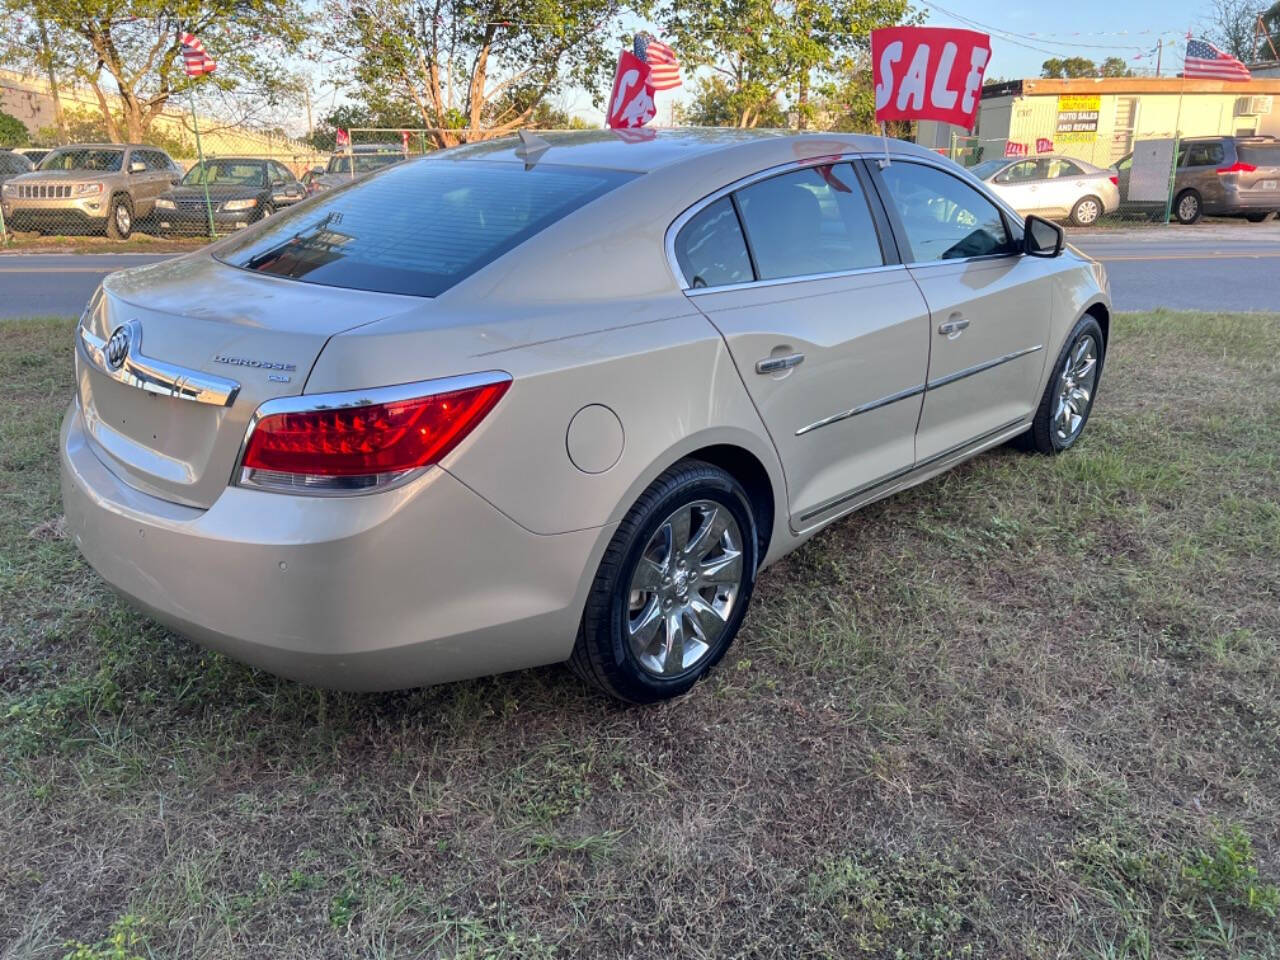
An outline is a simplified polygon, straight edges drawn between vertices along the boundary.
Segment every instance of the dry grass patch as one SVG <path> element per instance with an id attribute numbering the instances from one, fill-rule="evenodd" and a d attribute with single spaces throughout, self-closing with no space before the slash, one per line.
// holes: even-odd
<path id="1" fill-rule="evenodd" d="M 110 957 L 115 942 L 138 956 L 229 957 L 1262 957 L 1279 955 L 1280 864 L 1280 318 L 1157 314 L 1120 316 L 1097 408 L 1083 443 L 1053 460 L 1001 450 L 838 524 L 763 576 L 743 636 L 712 678 L 678 703 L 625 710 L 595 697 L 556 667 L 424 690 L 368 697 L 311 690 L 242 667 L 170 635 L 117 602 L 60 536 L 55 449 L 58 420 L 71 389 L 69 320 L 6 322 L 0 358 L 0 851 L 0 957 Z"/>

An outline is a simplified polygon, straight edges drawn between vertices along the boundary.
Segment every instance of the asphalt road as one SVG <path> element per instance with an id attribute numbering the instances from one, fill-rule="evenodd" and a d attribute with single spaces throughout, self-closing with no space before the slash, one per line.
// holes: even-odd
<path id="1" fill-rule="evenodd" d="M 1069 241 L 1106 264 L 1111 280 L 1115 309 L 1129 311 L 1159 308 L 1233 311 L 1280 310 L 1277 279 L 1280 274 L 1280 223 L 1253 224 L 1231 222 L 1182 227 L 1143 227 L 1069 232 Z M 167 258 L 159 254 L 4 254 L 0 256 L 0 317 L 79 313 L 102 277 L 112 271 Z"/>

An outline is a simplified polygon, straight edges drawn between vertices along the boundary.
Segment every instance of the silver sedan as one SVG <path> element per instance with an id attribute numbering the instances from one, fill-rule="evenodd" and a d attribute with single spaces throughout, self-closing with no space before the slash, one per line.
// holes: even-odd
<path id="1" fill-rule="evenodd" d="M 1038 157 L 987 161 L 974 167 L 971 172 L 982 180 L 999 196 L 1020 213 L 1068 220 L 1074 225 L 1084 227 L 1094 224 L 1103 214 L 1116 212 L 1120 206 L 1119 177 L 1115 170 L 1100 168 L 1074 157 L 1046 155 Z"/>
<path id="2" fill-rule="evenodd" d="M 1056 224 L 1019 216 L 964 170 L 911 144 L 854 136 L 678 131 L 631 143 L 606 132 L 488 142 L 402 164 L 318 196 L 195 254 L 109 276 L 76 327 L 77 388 L 61 429 L 62 490 L 70 534 L 101 577 L 160 622 L 230 656 L 306 682 L 354 690 L 400 688 L 566 660 L 614 697 L 644 703 L 685 692 L 722 657 L 741 626 L 759 573 L 835 520 L 1009 440 L 1050 455 L 1076 444 L 1090 415 L 1105 356 L 1111 308 L 1103 268 L 1067 247 Z"/>

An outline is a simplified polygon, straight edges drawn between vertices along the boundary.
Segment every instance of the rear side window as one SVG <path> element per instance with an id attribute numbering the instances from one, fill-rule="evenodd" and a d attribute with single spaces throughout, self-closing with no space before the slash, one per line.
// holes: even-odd
<path id="1" fill-rule="evenodd" d="M 692 288 L 704 288 L 751 281 L 754 277 L 745 241 L 731 201 L 726 196 L 707 206 L 693 217 L 681 230 L 676 239 L 675 248 L 676 258 L 686 282 Z"/>
<path id="2" fill-rule="evenodd" d="M 1187 160 L 1187 166 L 1199 166 L 1218 165 L 1224 162 L 1225 155 L 1223 146 L 1219 141 L 1210 143 L 1190 144 Z"/>
<path id="3" fill-rule="evenodd" d="M 895 161 L 880 171 L 892 205 L 900 218 L 908 240 L 914 262 L 925 262 L 1012 253 L 1013 249 L 1003 218 L 995 205 L 979 192 L 957 178 L 930 166 L 904 161 Z"/>
<path id="4" fill-rule="evenodd" d="M 752 184 L 738 191 L 736 197 L 760 279 L 773 279 L 830 273 L 883 265 L 883 259 L 876 230 L 864 193 L 850 164 L 844 163 L 809 167 Z"/>
<path id="5" fill-rule="evenodd" d="M 308 282 L 362 290 L 430 297 L 438 295 L 540 231 L 634 176 L 618 171 L 540 164 L 527 171 L 519 164 L 428 159 L 395 166 L 378 175 L 329 192 L 319 200 L 272 216 L 263 229 L 253 231 L 224 250 L 219 257 L 231 265 Z"/>
<path id="6" fill-rule="evenodd" d="M 1068 160 L 1062 159 L 1055 159 L 1048 162 L 1048 178 L 1066 178 L 1082 176 L 1084 172 L 1078 165 Z"/>

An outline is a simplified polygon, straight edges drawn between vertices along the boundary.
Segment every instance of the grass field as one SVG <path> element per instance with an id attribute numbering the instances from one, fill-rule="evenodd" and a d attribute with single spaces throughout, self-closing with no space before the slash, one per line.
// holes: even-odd
<path id="1" fill-rule="evenodd" d="M 1120 316 L 1095 415 L 1079 448 L 1053 460 L 1002 449 L 838 524 L 762 577 L 743 635 L 713 676 L 680 701 L 648 709 L 612 706 L 558 667 L 391 695 L 326 694 L 255 672 L 175 638 L 115 600 L 60 535 L 55 449 L 58 420 L 71 391 L 71 321 L 4 322 L 0 351 L 0 957 L 148 958 L 683 957 L 1139 958 L 1280 956 L 1280 317 Z"/>

